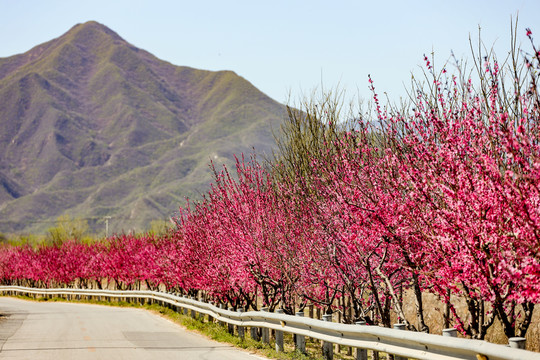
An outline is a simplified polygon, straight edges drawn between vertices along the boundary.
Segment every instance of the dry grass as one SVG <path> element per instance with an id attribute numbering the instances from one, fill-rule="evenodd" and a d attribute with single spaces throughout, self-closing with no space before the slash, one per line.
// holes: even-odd
<path id="1" fill-rule="evenodd" d="M 444 305 L 435 294 L 424 293 L 423 296 L 423 301 L 425 316 L 425 321 L 430 329 L 430 333 L 437 334 L 442 334 L 443 326 L 443 313 Z M 528 330 L 526 338 L 526 348 L 531 351 L 540 352 L 540 309 L 536 306 L 531 324 Z M 493 343 L 502 344 L 508 344 L 508 339 L 504 333 L 501 323 L 496 319 L 495 322 L 490 328 L 487 333 L 485 340 Z M 406 293 L 404 300 L 404 312 L 407 320 L 418 327 L 416 316 L 415 302 L 412 293 Z M 455 304 L 458 314 L 466 314 L 466 305 L 464 301 L 457 301 Z M 459 337 L 463 336 L 459 333 Z"/>

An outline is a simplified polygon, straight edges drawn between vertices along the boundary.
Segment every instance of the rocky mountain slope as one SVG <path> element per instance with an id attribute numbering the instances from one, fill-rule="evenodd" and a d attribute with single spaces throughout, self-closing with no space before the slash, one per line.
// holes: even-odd
<path id="1" fill-rule="evenodd" d="M 285 113 L 283 106 L 262 93 L 246 80 L 230 71 L 213 72 L 173 65 L 131 45 L 105 26 L 94 21 L 77 25 L 60 37 L 35 47 L 26 53 L 0 59 L 0 232 L 15 232 L 42 231 L 53 224 L 54 219 L 63 214 L 88 219 L 92 228 L 101 229 L 105 217 L 111 216 L 110 229 L 117 232 L 145 229 L 153 219 L 166 219 L 183 205 L 185 197 L 196 197 L 206 189 L 211 178 L 208 162 L 232 164 L 233 154 L 269 151 L 274 144 L 272 129 L 277 129 Z"/>

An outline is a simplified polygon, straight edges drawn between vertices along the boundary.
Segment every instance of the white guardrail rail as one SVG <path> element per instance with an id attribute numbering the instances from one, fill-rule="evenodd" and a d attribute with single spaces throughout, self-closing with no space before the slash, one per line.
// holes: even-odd
<path id="1" fill-rule="evenodd" d="M 475 360 L 479 359 L 496 360 L 540 360 L 540 353 L 528 351 L 503 345 L 495 344 L 480 340 L 474 340 L 386 328 L 376 326 L 341 324 L 303 317 L 263 311 L 251 311 L 245 312 L 225 310 L 208 303 L 169 293 L 153 291 L 132 291 L 62 288 L 50 289 L 32 288 L 16 286 L 0 286 L 0 294 L 7 294 L 63 296 L 70 298 L 74 296 L 81 296 L 152 300 L 157 301 L 210 316 L 218 321 L 242 327 L 255 327 L 264 328 L 311 337 L 330 343 L 388 353 L 404 358 L 434 360 L 466 359 Z"/>

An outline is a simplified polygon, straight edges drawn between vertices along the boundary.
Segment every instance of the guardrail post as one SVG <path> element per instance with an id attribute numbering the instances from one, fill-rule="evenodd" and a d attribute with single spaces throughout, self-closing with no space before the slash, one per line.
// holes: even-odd
<path id="1" fill-rule="evenodd" d="M 457 337 L 457 329 L 453 328 L 442 329 L 442 335 L 446 337 Z"/>
<path id="2" fill-rule="evenodd" d="M 397 323 L 393 325 L 393 328 L 397 330 L 406 330 L 406 326 L 405 324 Z M 407 360 L 406 358 L 401 356 L 395 355 L 394 358 L 394 360 Z"/>
<path id="3" fill-rule="evenodd" d="M 523 337 L 512 337 L 510 338 L 509 339 L 509 346 L 512 348 L 521 349 L 525 349 L 526 347 L 526 339 Z"/>
<path id="4" fill-rule="evenodd" d="M 227 324 L 229 334 L 234 335 L 234 325 L 230 323 Z M 230 311 L 234 311 L 234 308 L 233 307 L 229 307 L 228 310 Z"/>
<path id="5" fill-rule="evenodd" d="M 260 341 L 260 337 L 259 328 L 255 327 L 251 327 L 250 330 L 250 334 L 252 339 L 256 341 Z"/>
<path id="6" fill-rule="evenodd" d="M 221 303 L 219 305 L 220 310 L 221 309 L 225 309 L 225 305 Z M 220 326 L 225 326 L 225 322 L 221 320 L 219 322 Z"/>
<path id="7" fill-rule="evenodd" d="M 196 310 L 192 309 L 191 312 L 191 316 L 193 319 L 197 319 L 197 314 Z M 192 300 L 196 300 L 196 298 L 195 297 L 191 297 Z"/>
<path id="8" fill-rule="evenodd" d="M 357 348 L 356 355 L 356 360 L 368 360 L 367 349 Z M 358 321 L 354 324 L 364 326 L 366 325 L 366 321 Z"/>
<path id="9" fill-rule="evenodd" d="M 188 316 L 188 309 L 187 307 L 183 307 L 183 315 Z M 187 296 L 184 295 L 183 298 L 186 299 L 187 299 Z"/>
<path id="10" fill-rule="evenodd" d="M 295 334 L 295 338 L 296 338 L 295 344 L 296 350 L 304 354 L 306 353 L 305 346 L 305 336 Z M 300 317 L 304 317 L 304 312 L 302 311 L 298 311 L 300 312 L 296 312 L 296 316 Z"/>
<path id="11" fill-rule="evenodd" d="M 250 334 L 252 339 L 256 341 L 260 341 L 259 331 L 257 327 L 251 327 L 250 330 Z"/>
<path id="12" fill-rule="evenodd" d="M 214 323 L 214 319 L 211 314 L 208 314 L 208 322 L 213 323 Z M 215 303 L 212 301 L 210 301 L 209 304 L 213 306 L 215 306 Z"/>
<path id="13" fill-rule="evenodd" d="M 175 303 L 174 308 L 173 308 L 176 313 L 180 313 L 181 312 L 181 308 L 178 304 L 178 300 L 176 299 L 175 298 Z M 177 297 L 180 295 L 177 293 L 173 293 L 174 296 Z"/>
<path id="14" fill-rule="evenodd" d="M 245 337 L 245 327 L 238 325 L 237 328 L 238 335 L 243 341 Z M 237 311 L 239 313 L 243 313 L 244 311 L 244 307 L 239 307 Z"/>
<path id="15" fill-rule="evenodd" d="M 275 331 L 275 350 L 278 352 L 282 352 L 284 351 L 283 332 L 284 331 L 276 330 Z M 277 309 L 275 313 L 282 314 L 284 313 L 283 309 Z"/>
<path id="16" fill-rule="evenodd" d="M 174 310 L 175 310 L 176 306 L 174 305 L 173 304 L 171 300 L 170 302 L 171 298 L 170 300 L 169 298 L 169 302 L 167 302 L 167 305 L 169 309 Z M 171 291 L 166 293 L 169 294 L 167 295 L 174 296 L 173 292 Z"/>
<path id="17" fill-rule="evenodd" d="M 180 314 L 182 313 L 182 306 L 180 302 L 179 302 L 178 299 L 175 300 L 176 304 L 175 308 L 177 313 Z M 181 297 L 179 293 L 175 293 L 174 296 L 178 297 L 177 298 Z"/>
<path id="18" fill-rule="evenodd" d="M 269 329 L 265 327 L 264 326 L 261 330 L 262 334 L 262 342 L 265 344 L 270 344 L 270 336 Z M 261 310 L 261 311 L 266 312 L 268 312 L 269 308 L 267 307 L 263 307 Z"/>
<path id="19" fill-rule="evenodd" d="M 323 341 L 322 350 L 322 354 L 324 359 L 328 360 L 332 360 L 333 358 L 333 347 L 331 342 Z M 323 321 L 330 322 L 332 322 L 332 315 L 330 314 L 324 314 L 323 316 L 322 314 Z"/>

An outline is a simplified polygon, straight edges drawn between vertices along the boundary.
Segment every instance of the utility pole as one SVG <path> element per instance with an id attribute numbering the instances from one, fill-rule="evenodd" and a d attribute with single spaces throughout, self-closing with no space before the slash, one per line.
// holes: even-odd
<path id="1" fill-rule="evenodd" d="M 106 238 L 108 238 L 109 230 L 109 219 L 111 219 L 111 216 L 106 216 L 104 217 L 105 223 L 105 232 Z"/>

